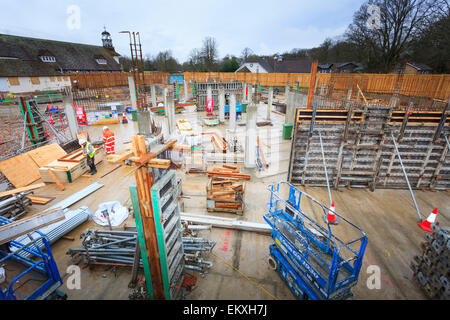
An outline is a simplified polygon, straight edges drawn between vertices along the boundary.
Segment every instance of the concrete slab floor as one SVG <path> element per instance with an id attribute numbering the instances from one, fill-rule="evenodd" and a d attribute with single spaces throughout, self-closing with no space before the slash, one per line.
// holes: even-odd
<path id="1" fill-rule="evenodd" d="M 414 255 L 420 252 L 419 246 L 425 234 L 417 225 L 417 217 L 408 190 L 377 190 L 373 192 L 359 189 L 332 191 L 337 212 L 364 230 L 369 240 L 358 284 L 354 289 L 354 299 L 426 299 L 414 280 L 409 265 Z M 193 300 L 216 299 L 224 300 L 245 299 L 295 299 L 279 275 L 268 267 L 267 261 L 271 236 L 242 231 L 213 228 L 213 231 L 204 231 L 200 234 L 217 242 L 214 252 L 207 258 L 215 264 L 204 278 L 192 270 L 185 273 L 198 276 L 198 286 L 186 297 Z M 284 117 L 272 112 L 273 126 L 257 128 L 265 149 L 271 162 L 271 171 L 258 173 L 253 170 L 241 170 L 252 175 L 251 181 L 246 182 L 245 211 L 242 217 L 224 213 L 207 213 L 205 196 L 207 179 L 206 175 L 186 174 L 180 169 L 177 173 L 183 180 L 184 208 L 185 212 L 236 218 L 248 221 L 264 223 L 265 206 L 269 199 L 268 184 L 285 181 L 289 162 L 290 141 L 282 140 L 281 134 Z M 37 212 L 58 202 L 96 181 L 103 183 L 104 187 L 72 206 L 72 210 L 87 205 L 93 213 L 101 202 L 117 200 L 126 206 L 130 204 L 128 187 L 135 184 L 132 168 L 122 167 L 103 178 L 99 178 L 116 165 L 105 163 L 98 167 L 97 176 L 87 178 L 81 177 L 61 191 L 52 183 L 37 191 L 36 195 L 52 195 L 58 198 L 45 206 L 32 205 L 32 212 Z M 95 267 L 81 270 L 81 290 L 69 290 L 65 282 L 62 290 L 68 294 L 69 299 L 128 299 L 131 269 Z M 435 207 L 439 208 L 438 220 L 442 226 L 449 225 L 450 213 L 450 192 L 427 192 L 415 191 L 418 204 L 425 218 Z M 74 237 L 75 241 L 61 239 L 51 246 L 62 277 L 65 281 L 69 275 L 65 271 L 73 263 L 66 252 L 69 248 L 80 247 L 80 233 L 89 228 L 102 228 L 90 220 L 67 235 Z M 123 152 L 124 145 L 137 130 L 137 123 L 131 121 L 127 124 L 109 125 L 116 136 L 116 152 Z M 381 270 L 381 289 L 370 290 L 365 283 L 370 275 L 366 272 L 369 265 L 378 265 Z M 195 133 L 200 131 L 205 112 L 176 114 L 176 118 L 190 121 Z M 320 201 L 328 202 L 327 188 L 299 188 Z M 102 126 L 89 126 L 88 130 L 92 140 L 100 140 L 102 136 Z M 217 131 L 228 138 L 227 124 L 215 127 L 204 127 L 203 131 Z M 268 293 L 245 278 L 215 255 L 220 257 L 265 289 Z M 244 146 L 244 127 L 238 125 L 236 135 Z M 266 108 L 259 108 L 258 121 L 264 120 Z M 311 211 L 311 216 L 319 221 L 323 218 L 320 212 Z M 156 116 L 157 121 L 163 122 L 165 132 L 167 125 L 163 116 Z M 131 215 L 124 224 L 134 224 Z M 339 234 L 339 225 L 333 229 Z M 245 115 L 238 122 L 245 122 Z M 215 165 L 210 164 L 209 169 Z"/>

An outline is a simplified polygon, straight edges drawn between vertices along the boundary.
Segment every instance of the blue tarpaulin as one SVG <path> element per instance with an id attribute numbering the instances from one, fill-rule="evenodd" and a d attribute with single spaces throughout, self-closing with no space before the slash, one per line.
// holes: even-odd
<path id="1" fill-rule="evenodd" d="M 183 84 L 183 76 L 170 76 L 170 84 L 173 84 L 174 82 L 178 82 L 178 84 Z"/>

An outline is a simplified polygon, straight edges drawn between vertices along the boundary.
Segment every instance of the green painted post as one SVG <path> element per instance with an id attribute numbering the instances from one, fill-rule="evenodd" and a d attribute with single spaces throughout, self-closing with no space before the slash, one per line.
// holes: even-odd
<path id="1" fill-rule="evenodd" d="M 262 85 L 258 84 L 258 104 L 260 102 L 261 98 L 261 86 Z"/>
<path id="2" fill-rule="evenodd" d="M 165 244 L 163 231 L 161 222 L 160 210 L 160 206 L 158 198 L 159 189 L 156 190 L 152 188 L 151 191 L 152 204 L 156 230 L 158 246 L 161 264 L 161 271 L 166 300 L 171 300 L 170 288 L 168 272 L 166 256 L 165 248 Z"/>
<path id="3" fill-rule="evenodd" d="M 150 299 L 154 299 L 151 271 L 147 251 L 142 222 L 142 219 L 137 192 L 137 187 L 131 185 L 129 188 L 134 212 L 137 231 L 142 260 L 147 289 L 148 294 Z"/>

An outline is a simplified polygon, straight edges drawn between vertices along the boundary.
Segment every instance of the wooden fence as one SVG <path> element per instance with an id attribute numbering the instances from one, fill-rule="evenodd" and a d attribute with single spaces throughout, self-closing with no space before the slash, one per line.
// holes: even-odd
<path id="1" fill-rule="evenodd" d="M 330 86 L 335 90 L 348 90 L 351 86 L 356 90 L 357 84 L 365 92 L 388 94 L 393 93 L 397 88 L 400 89 L 399 93 L 403 95 L 430 98 L 435 98 L 445 100 L 450 98 L 450 75 L 409 75 L 387 74 L 317 74 L 317 88 L 323 86 Z M 296 88 L 298 82 L 301 87 L 309 87 L 310 79 L 310 73 L 223 73 L 215 72 L 207 73 L 185 72 L 183 75 L 185 81 L 195 81 L 199 82 L 212 81 L 218 81 L 225 82 L 236 81 L 265 86 L 273 86 L 284 87 L 288 81 L 292 88 Z M 79 89 L 90 88 L 108 87 L 121 86 L 127 86 L 128 82 L 127 77 L 133 75 L 130 73 L 90 73 L 86 74 L 70 74 L 73 86 L 76 80 Z M 146 83 L 150 84 L 154 83 L 165 84 L 169 84 L 169 73 L 145 73 Z"/>
<path id="2" fill-rule="evenodd" d="M 76 73 L 68 74 L 71 78 L 72 85 L 80 89 L 93 88 L 101 88 L 121 86 L 128 86 L 128 77 L 133 75 L 132 73 L 122 72 L 120 73 Z M 167 73 L 154 72 L 156 73 L 145 73 L 145 84 L 168 84 L 169 74 Z"/>
<path id="3" fill-rule="evenodd" d="M 399 93 L 403 95 L 442 99 L 450 99 L 450 75 L 409 75 L 387 74 L 323 74 L 317 74 L 317 88 L 330 85 L 336 90 L 348 90 L 351 86 L 356 90 L 357 84 L 365 92 L 390 94 L 394 92 L 396 88 L 400 89 Z M 207 80 L 236 81 L 254 84 L 258 83 L 262 86 L 275 86 L 284 87 L 288 81 L 290 86 L 295 88 L 298 82 L 300 87 L 309 87 L 310 81 L 310 73 L 263 73 L 259 74 L 251 73 L 200 73 L 184 72 L 184 80 L 189 81 L 189 80 L 202 82 Z"/>

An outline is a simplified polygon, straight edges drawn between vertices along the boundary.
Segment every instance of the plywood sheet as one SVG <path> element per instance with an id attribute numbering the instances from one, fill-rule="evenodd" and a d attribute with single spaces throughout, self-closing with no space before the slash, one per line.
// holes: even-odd
<path id="1" fill-rule="evenodd" d="M 52 162 L 62 157 L 67 154 L 57 143 L 53 143 L 53 144 L 43 146 L 28 152 L 28 153 L 32 159 L 36 162 L 37 166 L 40 167 L 47 165 Z"/>
<path id="2" fill-rule="evenodd" d="M 13 185 L 18 188 L 26 186 L 40 178 L 39 169 L 38 165 L 35 163 L 28 153 L 22 154 L 4 161 L 0 162 L 0 170 Z"/>

